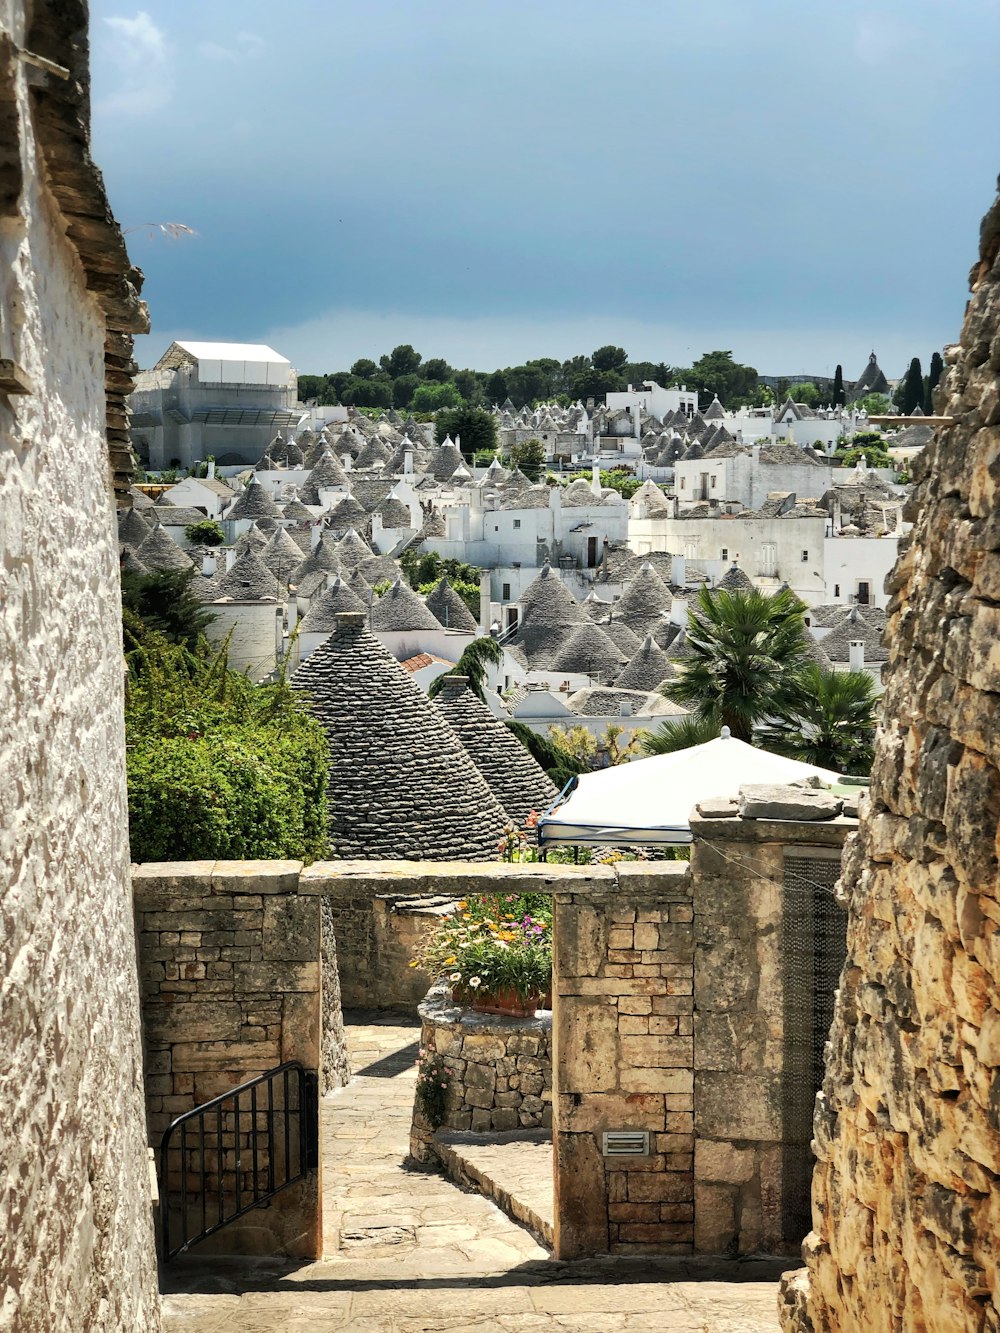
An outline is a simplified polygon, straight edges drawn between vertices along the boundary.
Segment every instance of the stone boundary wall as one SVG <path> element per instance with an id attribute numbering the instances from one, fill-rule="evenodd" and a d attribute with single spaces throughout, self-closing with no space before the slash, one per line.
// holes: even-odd
<path id="1" fill-rule="evenodd" d="M 815 1121 L 818 1161 L 813 1180 L 813 1230 L 803 1248 L 808 1271 L 786 1281 L 783 1325 L 791 1333 L 944 1329 L 957 1333 L 1000 1329 L 1000 869 L 997 862 L 1000 809 L 1000 277 L 1000 197 L 984 219 L 960 346 L 946 350 L 947 372 L 935 395 L 935 410 L 950 418 L 914 464 L 913 530 L 889 579 L 886 684 L 869 801 L 857 837 L 845 857 L 843 883 L 849 898 L 848 963 L 831 1033 L 831 1049 Z"/>
<path id="2" fill-rule="evenodd" d="M 541 1011 L 534 1017 L 512 1017 L 479 1013 L 455 1004 L 448 986 L 439 984 L 432 988 L 418 1009 L 422 1024 L 421 1048 L 441 1055 L 451 1075 L 446 1118 L 441 1129 L 480 1133 L 552 1128 L 551 1012 Z M 433 1135 L 416 1106 L 410 1156 L 425 1161 L 424 1148 Z"/>
<path id="3" fill-rule="evenodd" d="M 818 823 L 740 818 L 734 809 L 723 818 L 691 817 L 694 926 L 695 1250 L 708 1255 L 796 1254 L 808 1227 L 810 1174 L 812 1169 L 811 1110 L 818 1085 L 812 1074 L 813 1000 L 807 981 L 814 965 L 809 896 L 793 895 L 786 879 L 786 856 L 793 855 L 817 866 L 813 880 L 831 882 L 839 870 L 842 845 L 858 823 L 842 816 Z M 824 976 L 831 998 L 836 977 Z M 791 970 L 798 968 L 807 984 L 801 986 Z M 844 955 L 841 945 L 834 972 Z"/>
<path id="4" fill-rule="evenodd" d="M 301 863 L 208 861 L 133 866 L 133 888 L 142 994 L 147 1119 L 150 1144 L 158 1146 L 164 1130 L 176 1116 L 287 1060 L 299 1060 L 308 1071 L 320 1069 L 323 1040 L 319 902 L 298 893 Z M 198 1251 L 274 1253 L 316 1258 L 323 1254 L 318 1172 L 311 1177 L 279 1194 L 266 1209 L 257 1209 L 198 1246 Z"/>

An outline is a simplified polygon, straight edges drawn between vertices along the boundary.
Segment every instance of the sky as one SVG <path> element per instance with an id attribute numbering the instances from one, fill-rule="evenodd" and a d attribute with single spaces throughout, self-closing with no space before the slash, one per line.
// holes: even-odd
<path id="1" fill-rule="evenodd" d="M 270 343 L 304 372 L 327 373 L 405 343 L 457 366 L 489 370 L 542 356 L 569 357 L 614 342 L 639 358 L 681 366 L 718 347 L 767 374 L 860 374 L 873 347 L 890 378 L 958 337 L 981 217 L 992 200 L 1000 159 L 1000 0 L 623 0 L 281 0 L 144 0 L 91 0 L 94 151 L 135 262 L 144 270 L 154 332 L 137 343 L 137 357 L 148 367 L 175 337 Z M 193 230 L 173 237 L 162 228 L 175 222 Z"/>

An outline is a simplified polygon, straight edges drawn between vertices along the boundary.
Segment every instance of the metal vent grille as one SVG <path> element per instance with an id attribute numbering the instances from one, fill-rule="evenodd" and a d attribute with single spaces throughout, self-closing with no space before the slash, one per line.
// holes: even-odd
<path id="1" fill-rule="evenodd" d="M 603 1146 L 602 1150 L 604 1156 L 649 1156 L 649 1131 L 612 1131 L 603 1133 Z"/>

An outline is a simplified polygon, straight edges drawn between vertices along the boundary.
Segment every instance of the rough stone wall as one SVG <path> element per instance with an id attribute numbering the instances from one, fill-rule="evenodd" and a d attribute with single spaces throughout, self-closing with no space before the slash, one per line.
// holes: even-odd
<path id="1" fill-rule="evenodd" d="M 321 1061 L 322 1031 L 320 908 L 316 898 L 298 895 L 300 862 L 207 862 L 138 865 L 133 876 L 142 988 L 142 1013 L 146 1052 L 146 1097 L 150 1142 L 157 1146 L 169 1121 L 284 1061 L 299 1060 L 307 1070 L 318 1070 Z M 268 1252 L 318 1258 L 322 1251 L 318 1181 L 313 1178 L 278 1195 L 266 1210 L 258 1210 L 221 1231 L 207 1246 L 221 1252 Z"/>
<path id="2" fill-rule="evenodd" d="M 694 1132 L 692 906 L 688 866 L 668 862 L 653 871 L 643 865 L 620 864 L 603 882 L 597 869 L 583 892 L 555 894 L 554 1022 L 556 1194 L 555 1254 L 562 1260 L 589 1254 L 692 1253 L 694 1237 Z M 649 1155 L 612 1157 L 603 1155 L 603 1131 L 607 1130 L 649 1131 Z"/>
<path id="3" fill-rule="evenodd" d="M 695 1250 L 709 1255 L 795 1254 L 808 1228 L 811 1118 L 815 1090 L 812 1061 L 814 944 L 833 953 L 832 967 L 822 971 L 831 999 L 843 951 L 843 922 L 838 920 L 841 945 L 816 937 L 813 895 L 824 893 L 823 883 L 835 879 L 844 840 L 857 826 L 852 818 L 816 823 L 739 818 L 734 808 L 728 818 L 692 818 L 692 874 L 694 917 L 694 1014 Z M 791 853 L 811 868 L 812 893 L 795 893 L 787 882 L 786 859 Z M 831 913 L 843 914 L 829 897 Z M 796 984 L 800 971 L 806 984 Z"/>
<path id="4" fill-rule="evenodd" d="M 824 1090 L 816 1109 L 812 1232 L 803 1248 L 808 1273 L 791 1276 L 783 1287 L 785 1330 L 978 1330 L 1000 1328 L 997 1239 L 1000 1223 L 1000 901 L 996 844 L 1000 809 L 1000 411 L 1000 199 L 984 220 L 961 343 L 949 352 L 934 407 L 952 418 L 918 461 L 914 532 L 890 579 L 886 691 L 871 788 L 858 839 L 845 855 L 843 886 L 850 899 L 849 956 L 834 1020 Z"/>
<path id="5" fill-rule="evenodd" d="M 424 1050 L 440 1054 L 451 1074 L 446 1118 L 442 1128 L 482 1133 L 547 1128 L 552 1126 L 551 1012 L 522 1018 L 477 1013 L 454 1004 L 448 986 L 434 986 L 418 1009 L 422 1023 L 421 1045 Z M 414 1124 L 417 1140 L 430 1129 L 415 1107 Z M 421 1160 L 420 1150 L 411 1145 L 411 1155 Z"/>
<path id="6" fill-rule="evenodd" d="M 156 1330 L 159 1320 L 149 1175 L 143 1119 L 138 989 L 131 915 L 125 786 L 120 614 L 114 519 L 107 458 L 104 365 L 106 319 L 46 184 L 30 117 L 25 71 L 5 41 L 0 48 L 0 81 L 8 90 L 4 155 L 20 153 L 23 182 L 19 201 L 6 198 L 0 219 L 0 357 L 24 370 L 33 392 L 0 397 L 0 1107 L 0 1325 L 28 1331 L 62 1327 L 84 1330 Z M 0 29 L 25 44 L 24 4 L 0 0 Z M 49 6 L 37 3 L 38 22 Z"/>

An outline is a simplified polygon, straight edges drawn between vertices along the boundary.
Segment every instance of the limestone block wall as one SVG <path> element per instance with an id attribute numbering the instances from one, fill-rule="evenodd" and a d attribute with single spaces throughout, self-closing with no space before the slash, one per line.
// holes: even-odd
<path id="1" fill-rule="evenodd" d="M 796 1253 L 809 1225 L 812 1107 L 821 1074 L 819 1060 L 844 953 L 845 914 L 832 898 L 844 839 L 857 827 L 855 819 L 838 817 L 818 823 L 740 818 L 734 806 L 726 818 L 692 817 L 692 874 L 694 918 L 694 1148 L 695 1250 L 706 1254 Z"/>
<path id="2" fill-rule="evenodd" d="M 582 892 L 555 892 L 554 1022 L 556 1197 L 555 1252 L 564 1259 L 590 1254 L 692 1253 L 694 1241 L 693 909 L 688 866 L 666 862 L 653 869 L 638 863 L 620 864 L 604 878 L 596 867 Z M 648 1154 L 614 1157 L 606 1155 L 603 1134 L 610 1130 L 648 1132 Z"/>
<path id="3" fill-rule="evenodd" d="M 831 1033 L 831 1051 L 815 1122 L 818 1161 L 813 1182 L 813 1230 L 804 1247 L 807 1270 L 785 1282 L 785 1330 L 976 1330 L 1000 1328 L 1000 881 L 997 837 L 1000 814 L 1000 286 L 1000 198 L 984 219 L 960 347 L 946 352 L 947 373 L 936 394 L 935 409 L 952 418 L 917 462 L 912 536 L 887 584 L 889 658 L 870 800 L 845 860 L 843 883 L 849 898 L 848 963 Z"/>
<path id="4" fill-rule="evenodd" d="M 140 865 L 132 870 L 142 986 L 142 1015 L 146 1054 L 146 1100 L 150 1142 L 157 1146 L 170 1120 L 285 1061 L 299 1060 L 307 1070 L 319 1070 L 323 1046 L 320 909 L 317 899 L 298 895 L 300 862 L 206 862 Z M 319 1183 L 315 1176 L 278 1195 L 266 1210 L 256 1210 L 198 1247 L 203 1251 L 280 1253 L 317 1258 L 322 1252 Z"/>
<path id="5" fill-rule="evenodd" d="M 447 984 L 433 987 L 419 1007 L 422 1049 L 442 1055 L 451 1076 L 445 1129 L 504 1132 L 522 1129 L 552 1128 L 552 1066 L 550 1046 L 552 1022 L 550 1011 L 522 1018 L 477 1013 L 455 1004 Z M 414 1125 L 416 1141 L 411 1143 L 411 1155 L 422 1161 L 421 1136 L 429 1137 L 427 1124 L 415 1108 Z"/>
<path id="6" fill-rule="evenodd" d="M 0 194 L 0 348 L 5 382 L 0 403 L 0 1326 L 19 1329 L 156 1330 L 159 1312 L 143 1113 L 138 988 L 129 888 L 119 584 L 106 429 L 105 352 L 107 321 L 47 178 L 40 127 L 52 134 L 54 93 L 28 87 L 27 67 L 15 58 L 14 46 L 44 53 L 73 70 L 59 97 L 87 97 L 87 55 L 68 7 L 0 0 L 0 83 L 4 90 Z M 82 123 L 61 175 L 75 178 L 75 235 L 92 237 L 99 249 L 115 227 L 108 212 L 91 218 L 95 176 Z M 121 280 L 114 249 L 106 249 L 104 293 Z M 11 363 L 23 373 L 25 393 L 6 392 Z M 57 28 L 74 24 L 72 40 Z"/>

